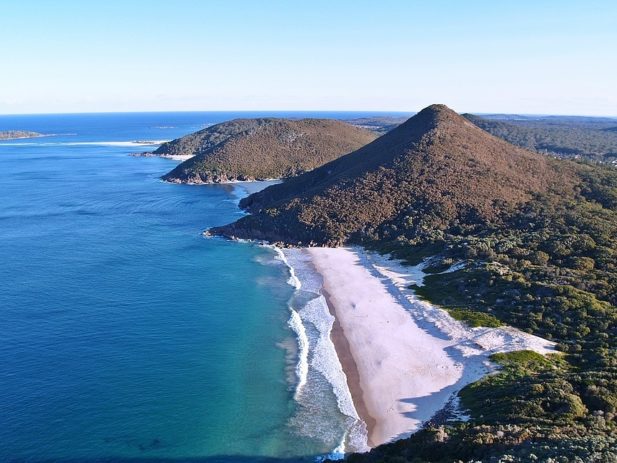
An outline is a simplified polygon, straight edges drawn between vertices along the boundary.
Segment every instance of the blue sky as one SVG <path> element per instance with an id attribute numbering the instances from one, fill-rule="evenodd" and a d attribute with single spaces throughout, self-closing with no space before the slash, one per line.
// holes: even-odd
<path id="1" fill-rule="evenodd" d="M 608 115 L 617 116 L 617 1 L 609 0 L 462 1 L 396 0 L 363 1 L 187 0 L 108 0 L 102 1 L 24 0 L 0 2 L 0 113 L 190 110 L 362 110 L 415 111 L 434 102 L 446 103 L 456 111 Z"/>

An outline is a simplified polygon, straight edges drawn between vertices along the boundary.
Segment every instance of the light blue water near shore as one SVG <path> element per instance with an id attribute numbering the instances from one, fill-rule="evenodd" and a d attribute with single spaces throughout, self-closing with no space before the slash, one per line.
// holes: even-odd
<path id="1" fill-rule="evenodd" d="M 343 419 L 328 423 L 298 423 L 298 403 L 294 401 L 295 336 L 288 324 L 290 314 L 288 304 L 294 288 L 287 284 L 288 271 L 272 250 L 254 245 L 202 238 L 202 229 L 232 221 L 241 214 L 236 205 L 241 189 L 225 186 L 187 186 L 162 183 L 158 178 L 176 164 L 171 160 L 127 156 L 131 152 L 153 149 L 129 142 L 170 139 L 225 119 L 256 114 L 206 113 L 147 113 L 143 114 L 0 116 L 0 130 L 33 130 L 55 136 L 26 140 L 0 142 L 0 375 L 0 461 L 96 461 L 107 458 L 144 461 L 162 458 L 177 461 L 192 458 L 216 461 L 239 457 L 309 457 L 331 451 L 341 439 Z M 335 397 L 322 397 L 323 407 L 332 407 Z M 330 114 L 326 116 L 353 117 L 363 114 Z M 302 425 L 311 426 L 312 433 L 301 432 Z"/>

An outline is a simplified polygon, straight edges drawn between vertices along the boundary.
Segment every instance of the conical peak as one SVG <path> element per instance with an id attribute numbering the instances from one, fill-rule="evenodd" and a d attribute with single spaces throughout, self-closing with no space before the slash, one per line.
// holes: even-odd
<path id="1" fill-rule="evenodd" d="M 444 104 L 432 104 L 421 110 L 418 114 L 426 113 L 429 114 L 457 114 L 457 113 Z"/>
<path id="2" fill-rule="evenodd" d="M 437 123 L 450 120 L 451 121 L 460 120 L 461 116 L 447 106 L 443 104 L 433 104 L 421 110 L 414 118 L 420 120 L 430 121 L 436 124 Z"/>
<path id="3" fill-rule="evenodd" d="M 214 231 L 229 236 L 272 240 L 293 243 L 339 244 L 351 240 L 373 239 L 378 230 L 404 230 L 405 237 L 413 237 L 434 226 L 431 217 L 438 217 L 439 227 L 463 224 L 475 226 L 479 223 L 496 223 L 504 213 L 527 201 L 536 194 L 545 193 L 558 184 L 567 189 L 575 180 L 557 171 L 545 156 L 520 149 L 483 131 L 444 105 L 430 105 L 398 127 L 360 149 L 323 166 L 243 199 L 241 205 L 253 213 L 234 224 Z M 418 226 L 415 220 L 427 215 L 427 221 Z M 410 223 L 402 217 L 414 217 Z"/>
<path id="4" fill-rule="evenodd" d="M 440 126 L 453 128 L 451 127 L 459 125 L 462 127 L 467 125 L 467 121 L 454 111 L 445 105 L 441 104 L 433 104 L 423 109 L 400 126 L 399 134 L 403 133 L 412 138 L 420 137 L 427 133 L 439 128 Z"/>

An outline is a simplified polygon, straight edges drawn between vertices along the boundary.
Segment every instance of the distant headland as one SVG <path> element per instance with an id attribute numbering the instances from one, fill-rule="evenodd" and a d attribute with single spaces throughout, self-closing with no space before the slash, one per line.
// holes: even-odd
<path id="1" fill-rule="evenodd" d="M 47 135 L 40 133 L 31 131 L 11 130 L 5 131 L 0 131 L 0 140 L 6 140 L 23 139 L 43 137 Z"/>
<path id="2" fill-rule="evenodd" d="M 359 148 L 374 140 L 377 135 L 373 132 L 341 121 L 324 119 L 303 119 L 259 118 L 255 119 L 238 119 L 211 126 L 200 131 L 163 144 L 151 154 L 166 157 L 175 157 L 185 161 L 162 178 L 167 181 L 175 183 L 219 183 L 277 178 L 288 178 L 313 169 Z"/>

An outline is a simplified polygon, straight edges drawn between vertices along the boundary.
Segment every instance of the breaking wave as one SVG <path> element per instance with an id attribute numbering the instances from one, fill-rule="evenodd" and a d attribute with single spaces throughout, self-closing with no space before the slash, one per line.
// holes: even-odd
<path id="1" fill-rule="evenodd" d="M 322 281 L 320 276 L 313 268 L 308 257 L 299 249 L 282 249 L 273 247 L 279 261 L 283 262 L 289 269 L 288 283 L 296 290 L 289 303 L 291 315 L 289 325 L 296 336 L 298 347 L 298 352 L 296 368 L 297 383 L 294 396 L 298 408 L 291 424 L 300 434 L 320 440 L 333 449 L 327 458 L 335 458 L 352 451 L 365 451 L 367 447 L 367 431 L 365 423 L 358 417 L 347 383 L 347 379 L 331 339 L 331 333 L 335 319 L 331 314 L 325 299 L 321 294 Z"/>

